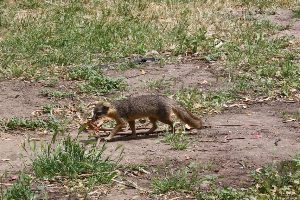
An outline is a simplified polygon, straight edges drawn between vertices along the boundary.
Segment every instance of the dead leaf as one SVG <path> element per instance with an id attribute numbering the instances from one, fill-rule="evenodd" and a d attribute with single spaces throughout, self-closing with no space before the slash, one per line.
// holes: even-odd
<path id="1" fill-rule="evenodd" d="M 39 116 L 43 114 L 43 111 L 41 110 L 35 110 L 37 111 L 33 111 L 31 114 L 34 116 Z"/>
<path id="2" fill-rule="evenodd" d="M 209 82 L 206 80 L 204 80 L 200 83 L 203 84 L 207 84 Z"/>
<path id="3" fill-rule="evenodd" d="M 143 75 L 147 73 L 142 69 L 141 68 L 141 74 Z"/>
<path id="4" fill-rule="evenodd" d="M 1 159 L 1 161 L 8 162 L 6 161 L 10 161 L 10 159 Z"/>
<path id="5" fill-rule="evenodd" d="M 295 118 L 291 118 L 285 121 L 288 122 L 292 122 L 297 120 Z"/>

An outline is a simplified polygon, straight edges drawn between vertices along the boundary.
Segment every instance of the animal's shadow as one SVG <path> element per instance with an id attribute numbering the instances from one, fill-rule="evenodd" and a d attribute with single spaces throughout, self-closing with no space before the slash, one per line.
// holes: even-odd
<path id="1" fill-rule="evenodd" d="M 107 142 L 125 141 L 136 140 L 140 140 L 154 138 L 156 138 L 160 135 L 158 134 L 163 132 L 162 131 L 158 131 L 151 134 L 139 133 L 138 133 L 136 137 L 132 136 L 132 134 L 118 134 L 115 136 L 109 141 Z M 80 141 L 86 145 L 89 144 L 93 143 L 97 143 L 97 142 L 99 138 L 101 142 L 105 142 L 105 140 L 104 138 L 109 135 L 104 135 L 100 137 L 96 137 L 85 139 L 81 139 Z"/>

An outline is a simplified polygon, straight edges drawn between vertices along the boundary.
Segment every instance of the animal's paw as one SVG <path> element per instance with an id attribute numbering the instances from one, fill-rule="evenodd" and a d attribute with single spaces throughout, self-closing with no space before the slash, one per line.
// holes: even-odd
<path id="1" fill-rule="evenodd" d="M 112 140 L 112 137 L 108 136 L 109 137 L 105 137 L 104 140 L 107 141 L 107 142 Z"/>

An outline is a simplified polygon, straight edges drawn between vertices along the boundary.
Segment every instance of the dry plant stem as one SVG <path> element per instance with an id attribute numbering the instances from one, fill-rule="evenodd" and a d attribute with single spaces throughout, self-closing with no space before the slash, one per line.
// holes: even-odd
<path id="1" fill-rule="evenodd" d="M 132 131 L 130 130 L 126 131 L 124 131 L 116 133 L 116 135 L 131 135 L 132 133 Z M 135 132 L 139 135 L 146 135 L 147 131 L 147 129 L 142 129 L 144 130 L 139 129 L 141 130 Z M 99 133 L 101 134 L 94 136 L 97 138 L 107 136 L 110 134 L 103 134 Z M 156 134 L 160 133 L 162 133 L 165 131 L 163 130 L 157 130 L 153 132 L 153 134 L 158 133 Z"/>
<path id="2" fill-rule="evenodd" d="M 115 182 L 131 188 L 137 189 L 141 191 L 150 193 L 151 191 L 144 189 L 140 187 L 135 183 L 131 181 L 127 180 L 125 180 L 129 183 L 123 182 L 125 181 L 121 181 L 114 179 L 111 180 Z"/>

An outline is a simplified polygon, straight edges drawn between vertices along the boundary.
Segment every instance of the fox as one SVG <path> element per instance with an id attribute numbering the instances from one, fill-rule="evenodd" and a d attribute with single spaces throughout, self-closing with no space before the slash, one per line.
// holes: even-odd
<path id="1" fill-rule="evenodd" d="M 193 114 L 184 107 L 174 100 L 165 96 L 156 94 L 150 94 L 146 95 L 132 96 L 125 99 L 113 101 L 114 102 L 100 102 L 95 105 L 92 116 L 91 121 L 94 122 L 103 117 L 107 117 L 116 120 L 116 125 L 111 132 L 109 136 L 104 139 L 109 142 L 115 135 L 118 132 L 128 124 L 132 132 L 132 136 L 136 137 L 135 119 L 148 118 L 152 124 L 152 127 L 145 134 L 151 134 L 158 128 L 157 121 L 159 121 L 168 125 L 169 125 L 172 132 L 174 131 L 173 122 L 171 118 L 171 114 L 173 113 L 183 122 L 194 128 L 199 129 L 203 127 L 202 119 Z"/>

